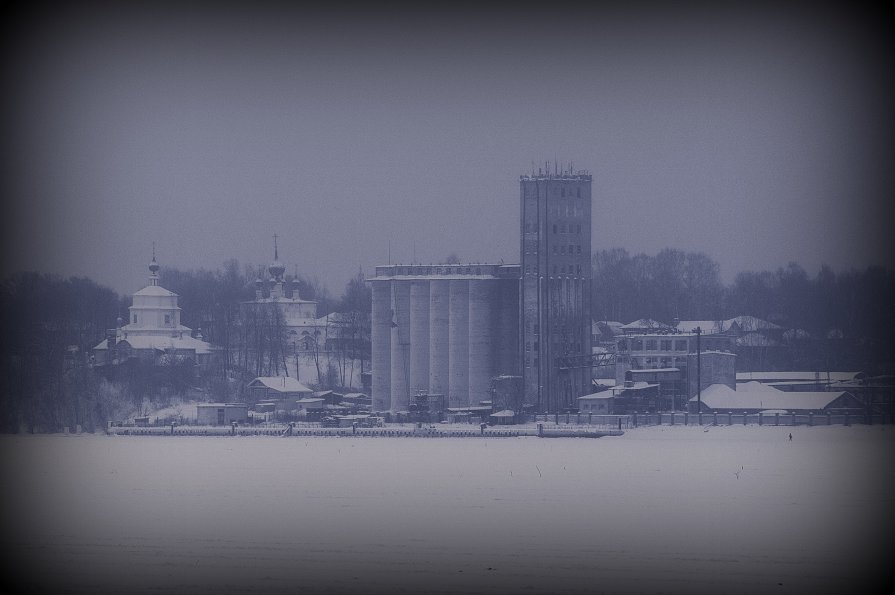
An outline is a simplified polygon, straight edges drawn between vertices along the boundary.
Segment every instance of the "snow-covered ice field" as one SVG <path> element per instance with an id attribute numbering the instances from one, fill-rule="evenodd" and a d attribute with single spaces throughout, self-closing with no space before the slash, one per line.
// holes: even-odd
<path id="1" fill-rule="evenodd" d="M 485 438 L 451 439 L 390 438 L 2 436 L 4 582 L 41 591 L 197 593 L 201 592 L 462 593 L 867 593 L 890 585 L 895 503 L 892 462 L 895 427 L 675 427 L 634 428 L 623 436 L 594 439 Z"/>

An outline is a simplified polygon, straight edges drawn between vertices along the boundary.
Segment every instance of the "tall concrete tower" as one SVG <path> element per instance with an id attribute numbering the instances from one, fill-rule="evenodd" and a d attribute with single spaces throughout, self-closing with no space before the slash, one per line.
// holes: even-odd
<path id="1" fill-rule="evenodd" d="M 555 171 L 520 177 L 521 296 L 520 302 L 521 350 L 525 404 L 536 406 L 538 411 L 557 411 L 577 405 L 576 397 L 590 393 L 590 368 L 584 365 L 591 352 L 590 336 L 591 230 L 591 196 L 592 176 L 584 172 Z"/>

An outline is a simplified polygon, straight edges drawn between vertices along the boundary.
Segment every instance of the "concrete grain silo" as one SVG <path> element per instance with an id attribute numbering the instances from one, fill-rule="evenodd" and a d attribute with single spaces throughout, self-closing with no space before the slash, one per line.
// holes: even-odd
<path id="1" fill-rule="evenodd" d="M 497 293 L 496 283 L 490 279 L 469 279 L 468 284 L 468 402 L 469 406 L 477 406 L 481 401 L 490 399 L 490 382 L 494 374 L 494 354 L 496 325 L 492 317 Z"/>
<path id="2" fill-rule="evenodd" d="M 450 281 L 443 279 L 433 279 L 430 283 L 430 301 L 429 314 L 430 318 L 429 339 L 429 392 L 433 394 L 448 395 L 449 363 L 449 295 Z"/>
<path id="3" fill-rule="evenodd" d="M 391 301 L 394 314 L 394 324 L 391 330 L 391 396 L 390 411 L 406 411 L 409 403 L 410 375 L 410 282 L 406 280 L 391 280 L 391 286 L 392 292 Z"/>
<path id="4" fill-rule="evenodd" d="M 420 391 L 427 392 L 429 384 L 429 372 L 430 358 L 429 354 L 430 342 L 430 281 L 426 279 L 410 281 L 410 342 L 412 347 L 410 351 L 410 385 L 411 395 L 415 395 Z"/>
<path id="5" fill-rule="evenodd" d="M 480 401 L 490 399 L 491 378 L 504 374 L 520 374 L 518 297 L 519 265 L 459 265 L 413 266 L 393 265 L 376 267 L 376 276 L 370 279 L 373 289 L 373 410 L 398 412 L 408 410 L 408 399 L 420 393 L 447 397 L 433 401 L 449 407 L 478 406 Z M 514 312 L 503 311 L 509 306 Z"/>
<path id="6" fill-rule="evenodd" d="M 450 407 L 467 407 L 469 402 L 469 279 L 451 279 L 449 293 L 449 367 L 448 402 Z"/>
<path id="7" fill-rule="evenodd" d="M 509 278 L 500 280 L 498 287 L 498 298 L 496 312 L 494 313 L 496 321 L 495 339 L 496 343 L 495 354 L 495 367 L 502 374 L 519 374 L 521 367 L 520 338 L 519 326 L 520 312 L 519 307 L 520 283 L 519 279 Z"/>
<path id="8" fill-rule="evenodd" d="M 373 411 L 389 411 L 391 402 L 391 325 L 392 321 L 391 300 L 391 282 L 387 280 L 378 280 L 371 283 L 372 287 L 372 313 L 371 336 L 372 407 Z"/>

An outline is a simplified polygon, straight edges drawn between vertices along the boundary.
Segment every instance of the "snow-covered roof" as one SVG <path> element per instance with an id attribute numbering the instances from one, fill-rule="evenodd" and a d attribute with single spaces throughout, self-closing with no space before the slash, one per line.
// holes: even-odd
<path id="1" fill-rule="evenodd" d="M 578 400 L 592 400 L 613 398 L 614 395 L 610 394 L 610 391 L 604 391 L 602 392 L 589 394 L 578 397 Z"/>
<path id="2" fill-rule="evenodd" d="M 121 340 L 126 342 L 135 350 L 150 349 L 165 351 L 169 349 L 182 350 L 195 350 L 196 354 L 207 354 L 212 353 L 213 349 L 211 344 L 189 336 L 176 337 L 152 335 L 130 335 Z M 108 345 L 107 340 L 103 340 L 93 349 L 100 350 L 108 349 Z"/>
<path id="3" fill-rule="evenodd" d="M 621 322 L 613 321 L 592 321 L 591 330 L 592 328 L 592 333 L 596 333 L 603 335 L 613 336 L 622 332 L 622 327 L 624 326 Z"/>
<path id="4" fill-rule="evenodd" d="M 301 299 L 300 297 L 294 297 L 292 298 L 284 296 L 276 296 L 274 297 L 263 297 L 259 299 L 247 300 L 240 303 L 246 304 L 267 304 L 271 303 L 288 304 L 317 304 L 318 302 L 310 300 Z"/>
<path id="5" fill-rule="evenodd" d="M 677 323 L 675 327 L 679 332 L 692 333 L 698 326 L 704 334 L 714 334 L 729 331 L 735 323 L 743 332 L 749 332 L 769 330 L 783 328 L 770 322 L 751 316 L 738 316 L 724 320 L 682 320 Z"/>
<path id="6" fill-rule="evenodd" d="M 643 318 L 627 324 L 621 325 L 620 329 L 627 330 L 654 329 L 671 329 L 669 325 L 650 319 Z"/>
<path id="7" fill-rule="evenodd" d="M 331 390 L 324 390 L 322 391 L 316 391 L 312 393 L 314 397 L 324 398 L 327 396 L 335 394 L 340 396 L 344 396 L 339 393 L 335 393 L 335 391 Z"/>
<path id="8" fill-rule="evenodd" d="M 132 295 L 137 296 L 158 296 L 167 297 L 175 296 L 179 295 L 158 285 L 148 285 L 139 290 Z"/>
<path id="9" fill-rule="evenodd" d="M 512 410 L 506 409 L 490 414 L 491 417 L 497 417 L 501 418 L 508 417 L 514 417 L 516 413 Z"/>
<path id="10" fill-rule="evenodd" d="M 736 373 L 736 379 L 738 383 L 753 380 L 766 382 L 783 381 L 814 381 L 819 380 L 824 382 L 829 378 L 830 381 L 847 381 L 856 379 L 860 372 L 824 372 L 802 371 L 765 371 L 761 372 L 740 372 Z"/>
<path id="11" fill-rule="evenodd" d="M 302 384 L 296 379 L 292 377 L 277 376 L 275 377 L 257 377 L 249 383 L 248 387 L 253 387 L 264 386 L 272 390 L 285 393 L 290 392 L 312 393 L 311 389 Z"/>
<path id="12" fill-rule="evenodd" d="M 618 393 L 626 391 L 637 391 L 660 386 L 657 384 L 652 384 L 642 381 L 634 381 L 636 382 L 617 385 L 609 389 L 614 393 Z"/>
<path id="13" fill-rule="evenodd" d="M 744 390 L 735 390 L 723 384 L 713 384 L 701 391 L 701 401 L 711 409 L 722 410 L 767 410 L 771 409 L 780 410 L 817 410 L 824 409 L 847 392 L 786 392 L 767 387 L 753 386 Z M 698 397 L 693 397 L 689 401 L 696 402 Z"/>

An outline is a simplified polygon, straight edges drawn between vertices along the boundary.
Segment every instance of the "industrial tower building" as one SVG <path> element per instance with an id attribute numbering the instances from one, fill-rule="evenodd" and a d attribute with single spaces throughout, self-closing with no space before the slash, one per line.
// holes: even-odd
<path id="1" fill-rule="evenodd" d="M 591 324 L 590 320 L 591 176 L 584 173 L 540 173 L 520 178 L 520 209 L 521 265 L 411 265 L 379 266 L 371 280 L 373 299 L 372 326 L 372 406 L 374 411 L 407 411 L 410 400 L 419 393 L 443 395 L 446 407 L 468 407 L 490 399 L 491 379 L 499 375 L 523 376 L 523 403 L 539 411 L 557 411 L 577 405 L 577 397 L 590 392 Z"/>
<path id="2" fill-rule="evenodd" d="M 589 362 L 591 352 L 590 334 L 591 224 L 591 174 L 565 172 L 552 174 L 540 173 L 520 177 L 521 243 L 521 323 L 523 354 L 524 403 L 535 405 L 538 411 L 557 411 L 577 405 L 577 397 L 589 393 L 591 374 Z"/>

